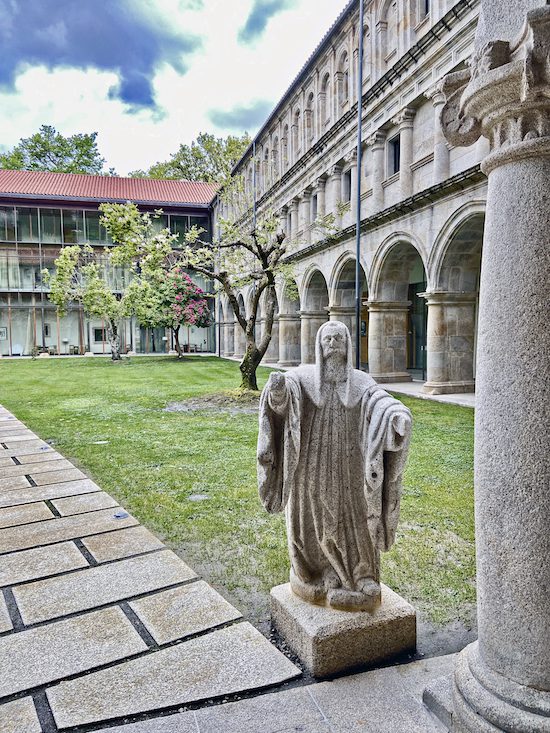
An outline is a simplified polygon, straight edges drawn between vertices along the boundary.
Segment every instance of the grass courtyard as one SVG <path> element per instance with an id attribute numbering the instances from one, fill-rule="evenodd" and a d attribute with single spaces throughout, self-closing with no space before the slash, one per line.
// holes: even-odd
<path id="1" fill-rule="evenodd" d="M 287 581 L 288 563 L 283 515 L 267 515 L 257 497 L 255 458 L 258 421 L 252 405 L 214 399 L 201 402 L 202 398 L 234 390 L 239 382 L 238 364 L 211 357 L 189 357 L 181 361 L 166 357 L 134 357 L 115 364 L 108 359 L 3 360 L 0 364 L 0 402 L 83 470 L 240 608 L 254 622 L 266 617 L 268 592 L 272 585 Z M 473 500 L 473 410 L 410 398 L 403 399 L 414 415 L 413 440 L 405 478 L 400 527 L 395 547 L 383 559 L 382 580 L 418 607 L 429 620 L 437 624 L 468 620 L 475 600 L 475 570 Z M 188 406 L 184 410 L 166 411 L 167 404 L 183 402 Z M 265 383 L 269 369 L 258 369 L 260 388 Z"/>

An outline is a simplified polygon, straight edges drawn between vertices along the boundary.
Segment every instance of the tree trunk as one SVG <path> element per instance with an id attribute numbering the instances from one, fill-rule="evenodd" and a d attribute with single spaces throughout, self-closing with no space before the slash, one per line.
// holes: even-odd
<path id="1" fill-rule="evenodd" d="M 256 372 L 258 366 L 261 360 L 261 356 L 258 350 L 254 344 L 249 344 L 239 368 L 242 376 L 240 388 L 249 390 L 258 391 Z"/>
<path id="2" fill-rule="evenodd" d="M 179 325 L 173 329 L 175 346 L 178 354 L 178 358 L 183 358 L 183 353 L 179 340 L 179 333 L 180 327 Z"/>
<path id="3" fill-rule="evenodd" d="M 107 335 L 111 350 L 111 357 L 113 361 L 121 360 L 120 349 L 120 339 L 118 331 L 118 324 L 110 322 L 107 322 Z"/>

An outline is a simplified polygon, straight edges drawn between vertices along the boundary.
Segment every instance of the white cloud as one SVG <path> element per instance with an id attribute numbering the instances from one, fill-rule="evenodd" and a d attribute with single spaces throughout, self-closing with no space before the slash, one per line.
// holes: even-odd
<path id="1" fill-rule="evenodd" d="M 133 114 L 120 100 L 109 98 L 109 91 L 118 81 L 117 74 L 95 70 L 57 69 L 49 71 L 43 67 L 26 67 L 17 76 L 15 92 L 0 92 L 0 122 L 2 148 L 12 147 L 23 137 L 34 133 L 41 124 L 51 124 L 64 134 L 98 131 L 98 145 L 109 166 L 113 166 L 122 175 L 133 169 L 147 167 L 155 161 L 165 159 L 183 143 L 190 143 L 201 130 L 223 135 L 233 131 L 215 128 L 206 113 L 212 108 L 228 110 L 238 106 L 248 106 L 256 100 L 266 99 L 277 102 L 338 14 L 346 4 L 345 0 L 301 0 L 296 7 L 272 18 L 259 42 L 250 47 L 239 44 L 237 36 L 251 8 L 252 0 L 204 0 L 203 9 L 182 9 L 180 0 L 147 0 L 142 7 L 150 4 L 173 24 L 202 37 L 203 49 L 194 56 L 190 70 L 182 76 L 167 65 L 158 69 L 153 82 L 157 112 L 145 109 Z"/>

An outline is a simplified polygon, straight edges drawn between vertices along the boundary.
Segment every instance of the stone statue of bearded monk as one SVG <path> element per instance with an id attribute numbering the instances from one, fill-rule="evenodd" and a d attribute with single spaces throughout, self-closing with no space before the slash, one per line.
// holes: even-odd
<path id="1" fill-rule="evenodd" d="M 387 551 L 393 545 L 399 514 L 402 476 L 407 457 L 411 428 L 411 413 L 402 403 L 392 398 L 365 373 L 353 368 L 351 339 L 347 326 L 337 321 L 328 321 L 319 329 L 316 339 L 316 363 L 271 375 L 260 399 L 260 427 L 258 443 L 258 476 L 260 497 L 266 509 L 273 514 L 285 510 L 291 567 L 290 584 L 294 593 L 306 601 L 348 611 L 372 611 L 381 603 L 379 551 Z"/>

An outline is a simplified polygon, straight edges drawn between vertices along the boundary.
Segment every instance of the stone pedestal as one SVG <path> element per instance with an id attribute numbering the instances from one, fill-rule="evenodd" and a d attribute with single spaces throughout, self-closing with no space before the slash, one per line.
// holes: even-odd
<path id="1" fill-rule="evenodd" d="M 369 301 L 369 327 L 368 334 L 369 374 L 379 383 L 412 381 L 411 375 L 406 371 L 407 357 L 407 321 L 410 302 Z"/>
<path id="2" fill-rule="evenodd" d="M 301 326 L 299 313 L 291 314 L 279 314 L 279 366 L 291 367 L 299 365 L 301 361 Z"/>
<path id="3" fill-rule="evenodd" d="M 272 588 L 271 594 L 271 611 L 273 623 L 288 645 L 315 677 L 326 677 L 364 666 L 391 659 L 407 652 L 413 652 L 416 647 L 416 617 L 414 608 L 389 588 L 382 584 L 382 603 L 374 613 L 342 611 L 313 605 L 302 600 L 291 591 L 289 583 Z"/>
<path id="4" fill-rule="evenodd" d="M 430 394 L 462 393 L 475 391 L 474 370 L 475 324 L 476 293 L 461 293 L 435 292 L 425 294 L 428 307 L 427 334 L 427 380 L 423 387 L 423 392 Z"/>
<path id="5" fill-rule="evenodd" d="M 455 669 L 451 712 L 452 730 L 458 733 L 497 733 L 503 731 L 539 733 L 550 731 L 550 479 L 550 390 L 550 330 L 548 326 L 550 275 L 550 79 L 546 68 L 550 52 L 550 8 L 532 0 L 484 0 L 471 69 L 447 77 L 442 88 L 448 99 L 442 117 L 446 135 L 453 145 L 473 145 L 481 133 L 491 141 L 491 152 L 481 165 L 489 180 L 482 263 L 479 313 L 475 442 L 475 495 L 479 640 L 462 651 Z M 504 33 L 494 41 L 492 33 Z"/>

